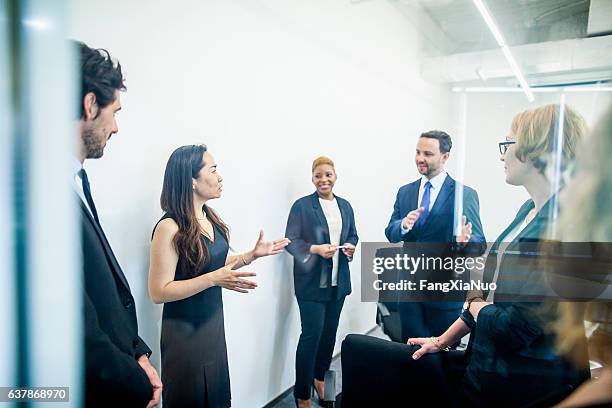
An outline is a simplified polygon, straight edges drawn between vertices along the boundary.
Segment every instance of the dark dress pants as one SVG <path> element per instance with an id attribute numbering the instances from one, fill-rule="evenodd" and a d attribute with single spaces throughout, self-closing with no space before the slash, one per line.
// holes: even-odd
<path id="1" fill-rule="evenodd" d="M 474 391 L 462 383 L 467 361 L 463 352 L 455 351 L 425 355 L 416 361 L 412 359 L 412 354 L 419 346 L 412 346 L 364 335 L 349 334 L 343 342 L 341 354 L 342 368 L 342 387 L 341 404 L 342 408 L 359 408 L 364 406 L 383 407 L 398 407 L 421 406 L 425 400 L 427 406 L 436 407 L 476 407 L 473 402 Z"/>
<path id="2" fill-rule="evenodd" d="M 302 329 L 296 353 L 296 381 L 293 394 L 297 398 L 305 400 L 309 399 L 314 378 L 323 381 L 325 373 L 329 368 L 334 348 L 339 319 L 345 297 L 339 299 L 325 302 L 298 300 Z"/>

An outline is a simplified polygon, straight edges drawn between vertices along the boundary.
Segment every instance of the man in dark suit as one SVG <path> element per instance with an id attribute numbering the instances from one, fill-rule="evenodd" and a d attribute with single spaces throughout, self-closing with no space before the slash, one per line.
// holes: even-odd
<path id="1" fill-rule="evenodd" d="M 385 233 L 390 242 L 404 242 L 404 252 L 414 253 L 419 244 L 418 255 L 422 253 L 426 256 L 444 257 L 457 254 L 457 250 L 467 252 L 471 255 L 481 255 L 486 247 L 480 219 L 478 195 L 473 189 L 456 182 L 447 174 L 444 168 L 452 146 L 451 138 L 446 132 L 433 130 L 422 134 L 418 140 L 415 160 L 421 178 L 400 188 L 397 194 L 393 212 Z M 425 337 L 442 334 L 461 313 L 462 303 L 458 301 L 415 301 L 405 297 L 398 303 L 401 325 L 401 337 L 403 342 L 412 337 Z M 455 235 L 455 196 L 458 191 L 463 191 L 463 214 L 460 224 L 460 231 Z M 417 279 L 426 278 L 436 281 L 450 280 L 452 275 L 438 270 L 427 276 L 417 274 Z"/>
<path id="2" fill-rule="evenodd" d="M 113 61 L 107 51 L 92 49 L 82 43 L 77 43 L 80 60 L 81 90 L 79 101 L 80 114 L 77 158 L 74 162 L 74 188 L 79 200 L 81 222 L 84 283 L 85 345 L 85 406 L 107 406 L 154 407 L 159 403 L 162 385 L 158 375 L 148 358 L 152 351 L 138 335 L 138 331 L 134 300 L 127 281 L 103 231 L 92 196 L 87 174 L 82 166 L 85 159 L 96 159 L 102 156 L 106 144 L 112 135 L 118 132 L 115 115 L 121 109 L 120 92 L 125 90 L 120 64 Z"/>

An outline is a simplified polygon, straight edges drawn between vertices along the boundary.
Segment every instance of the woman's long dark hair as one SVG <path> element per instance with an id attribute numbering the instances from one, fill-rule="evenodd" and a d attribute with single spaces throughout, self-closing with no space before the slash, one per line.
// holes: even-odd
<path id="1" fill-rule="evenodd" d="M 199 223 L 194 213 L 193 186 L 192 179 L 197 179 L 201 170 L 205 165 L 203 157 L 208 148 L 204 144 L 182 146 L 176 149 L 171 155 L 166 166 L 160 202 L 162 210 L 172 216 L 180 228 L 173 240 L 174 247 L 178 254 L 185 259 L 195 275 L 209 261 L 209 252 L 200 237 L 201 231 Z M 224 238 L 229 242 L 229 231 L 227 226 L 220 218 L 213 209 L 204 205 L 203 210 L 208 218 L 221 232 Z"/>

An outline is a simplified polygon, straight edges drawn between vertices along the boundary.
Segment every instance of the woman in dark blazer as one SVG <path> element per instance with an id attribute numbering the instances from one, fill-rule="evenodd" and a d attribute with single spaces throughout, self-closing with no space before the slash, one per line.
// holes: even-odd
<path id="1" fill-rule="evenodd" d="M 295 291 L 299 307 L 302 329 L 296 353 L 296 379 L 294 394 L 298 407 L 310 407 L 311 386 L 314 384 L 320 399 L 323 395 L 323 385 L 324 375 L 330 366 L 340 314 L 346 296 L 351 293 L 350 272 L 348 264 L 352 259 L 358 240 L 353 210 L 349 202 L 333 194 L 333 188 L 337 178 L 333 161 L 326 157 L 319 157 L 312 164 L 312 182 L 316 188 L 316 192 L 297 200 L 292 206 L 287 223 L 286 236 L 291 242 L 287 247 L 288 252 L 294 257 L 294 275 Z"/>

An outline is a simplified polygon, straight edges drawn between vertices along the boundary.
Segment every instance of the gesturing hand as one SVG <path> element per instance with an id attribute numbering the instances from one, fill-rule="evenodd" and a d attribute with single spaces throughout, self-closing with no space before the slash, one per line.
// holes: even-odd
<path id="1" fill-rule="evenodd" d="M 256 289 L 257 283 L 247 279 L 241 279 L 244 277 L 256 276 L 256 272 L 233 271 L 232 268 L 237 264 L 238 260 L 234 261 L 234 262 L 207 274 L 215 286 L 219 286 L 224 288 L 242 293 L 248 293 L 248 290 Z"/>
<path id="2" fill-rule="evenodd" d="M 291 241 L 285 237 L 274 241 L 264 241 L 264 233 L 261 229 L 258 239 L 252 252 L 254 258 L 258 258 L 264 256 L 275 255 L 281 253 L 284 249 Z"/>
<path id="3" fill-rule="evenodd" d="M 152 398 L 148 403 L 146 408 L 154 408 L 159 404 L 161 396 L 162 388 L 163 388 L 162 383 L 155 368 L 151 364 L 147 356 L 142 354 L 137 361 L 147 376 L 153 388 L 153 393 Z"/>
<path id="4" fill-rule="evenodd" d="M 419 207 L 419 208 L 408 213 L 407 215 L 402 222 L 402 224 L 403 228 L 408 230 L 412 229 L 415 223 L 418 219 L 423 211 L 424 211 L 424 207 Z"/>
<path id="5" fill-rule="evenodd" d="M 456 241 L 459 243 L 463 244 L 467 244 L 469 241 L 471 237 L 472 233 L 472 223 L 470 222 L 466 224 L 467 219 L 465 215 L 462 216 L 462 217 L 460 234 L 456 237 Z"/>

